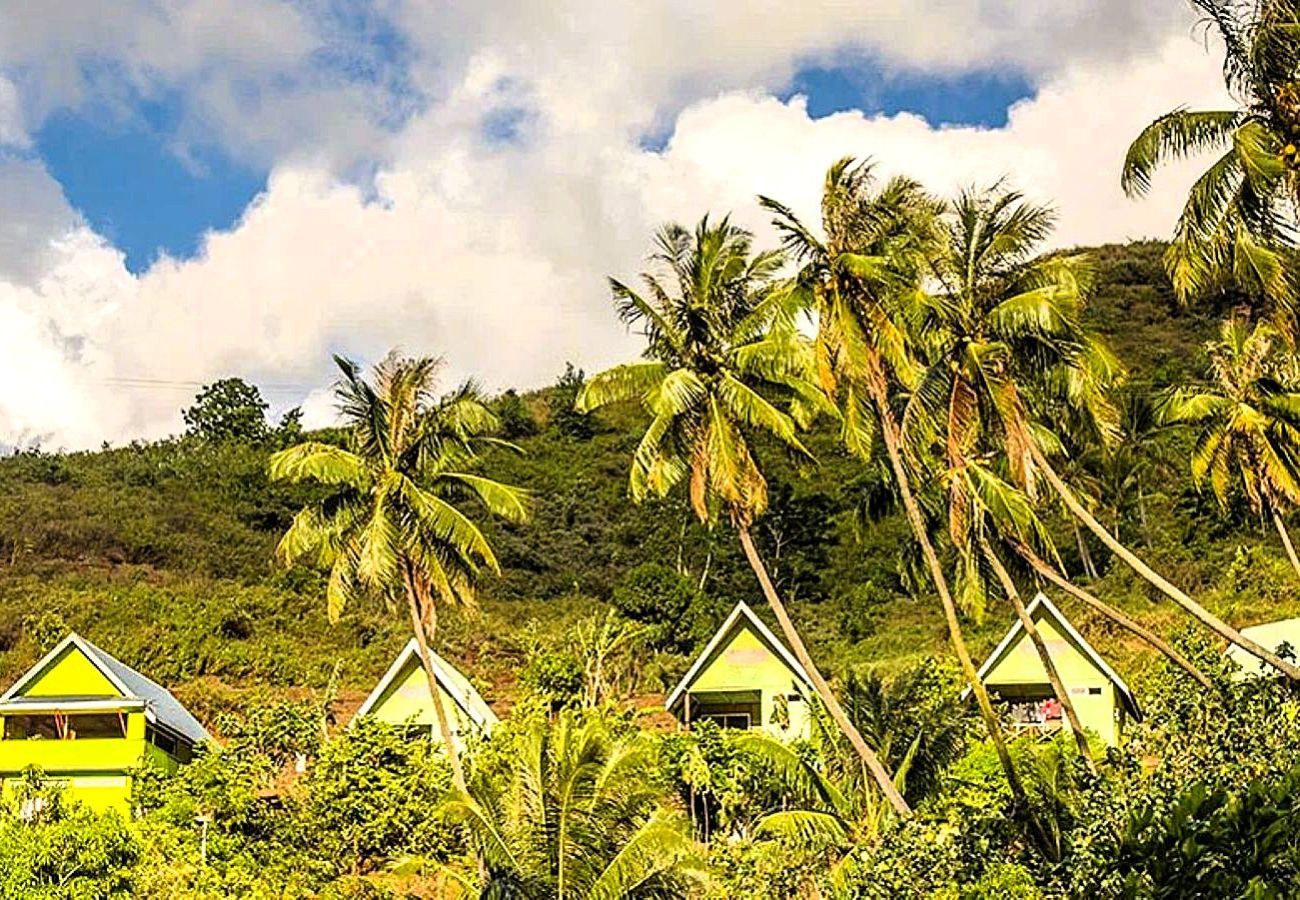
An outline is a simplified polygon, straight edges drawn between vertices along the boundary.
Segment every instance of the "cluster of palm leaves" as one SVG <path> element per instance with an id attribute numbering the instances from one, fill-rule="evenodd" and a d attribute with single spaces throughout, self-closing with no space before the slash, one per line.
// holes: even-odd
<path id="1" fill-rule="evenodd" d="M 1091 277 L 1086 259 L 1040 253 L 1054 223 L 1054 214 L 1001 183 L 942 202 L 908 178 L 878 179 L 871 163 L 845 159 L 830 168 L 823 189 L 820 228 L 808 227 L 787 205 L 762 197 L 783 240 L 782 253 L 755 252 L 751 235 L 727 220 L 702 220 L 693 231 L 673 225 L 661 231 L 640 291 L 613 280 L 613 296 L 623 319 L 646 336 L 645 359 L 595 376 L 577 399 L 584 411 L 625 400 L 641 403 L 651 421 L 633 457 L 630 482 L 633 498 L 666 494 L 682 483 L 700 521 L 733 525 L 782 632 L 811 676 L 821 703 L 898 814 L 909 814 L 896 778 L 852 722 L 805 649 L 755 547 L 750 528 L 767 504 L 758 448 L 775 446 L 806 459 L 798 433 L 816 415 L 834 419 L 846 450 L 874 467 L 879 446 L 945 616 L 956 655 L 1017 796 L 1024 797 L 993 706 L 977 675 L 962 633 L 962 616 L 979 617 L 992 595 L 1010 603 L 1033 641 L 1086 759 L 1091 750 L 1050 657 L 1022 602 L 1012 570 L 1028 569 L 1067 584 L 1071 593 L 1166 653 L 1169 645 L 1064 578 L 1044 515 L 1056 502 L 1102 543 L 1202 624 L 1297 678 L 1299 670 L 1254 644 L 1149 567 L 1094 516 L 1053 466 L 1071 444 L 1113 448 L 1122 434 L 1122 414 L 1112 398 L 1125 373 L 1082 319 Z"/>

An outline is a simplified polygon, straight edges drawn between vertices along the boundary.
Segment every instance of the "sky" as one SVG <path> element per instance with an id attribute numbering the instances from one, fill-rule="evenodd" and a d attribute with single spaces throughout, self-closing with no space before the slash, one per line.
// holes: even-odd
<path id="1" fill-rule="evenodd" d="M 874 158 L 882 173 L 907 173 L 941 194 L 1003 178 L 1059 212 L 1053 247 L 1166 236 L 1196 168 L 1194 161 L 1162 172 L 1150 197 L 1132 202 L 1119 189 L 1119 167 L 1129 140 L 1152 118 L 1175 107 L 1225 105 L 1218 58 L 1182 0 L 1053 0 L 885 0 L 766 2 L 655 0 L 626 5 L 580 0 L 64 0 L 56 5 L 0 0 L 0 356 L 0 446 L 72 449 L 171 435 L 200 384 L 235 374 L 259 384 L 276 411 L 302 405 L 309 426 L 332 421 L 332 354 L 373 362 L 392 349 L 445 357 L 447 386 L 472 375 L 492 391 L 550 384 L 570 360 L 589 372 L 634 357 L 639 347 L 614 316 L 605 276 L 633 277 L 659 224 L 728 212 L 767 242 L 772 231 L 754 196 L 773 195 L 815 222 L 820 177 L 845 155 Z"/>

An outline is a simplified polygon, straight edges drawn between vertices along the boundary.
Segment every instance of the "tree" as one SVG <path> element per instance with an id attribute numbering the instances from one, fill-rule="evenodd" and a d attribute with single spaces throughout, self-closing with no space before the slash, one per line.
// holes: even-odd
<path id="1" fill-rule="evenodd" d="M 487 898 L 553 898 L 557 900 L 595 900 L 684 896 L 684 886 L 696 872 L 695 848 L 683 817 L 666 803 L 666 792 L 657 775 L 652 744 L 644 734 L 621 732 L 596 714 L 565 710 L 551 722 L 539 715 L 502 726 L 474 761 L 469 790 L 456 792 L 442 808 L 450 819 L 463 825 L 478 856 L 484 881 L 479 896 Z"/>
<path id="2" fill-rule="evenodd" d="M 206 386 L 196 395 L 194 404 L 181 413 L 188 432 L 204 440 L 215 443 L 234 441 L 257 442 L 265 439 L 271 431 L 266 418 L 268 406 L 257 387 L 239 378 L 233 377 L 219 380 Z"/>
<path id="3" fill-rule="evenodd" d="M 616 402 L 639 401 L 652 419 L 632 459 L 630 492 L 637 503 L 650 494 L 664 496 L 685 479 L 691 507 L 700 521 L 712 525 L 723 513 L 735 528 L 748 561 L 790 647 L 811 678 L 815 690 L 895 808 L 904 815 L 908 808 L 883 766 L 852 725 L 806 649 L 774 587 L 752 538 L 753 523 L 768 507 L 768 486 L 751 446 L 760 434 L 799 455 L 809 456 L 797 436 L 798 420 L 808 421 L 825 403 L 811 382 L 813 363 L 810 345 L 796 329 L 783 292 L 773 290 L 773 277 L 782 261 L 778 252 L 751 253 L 752 237 L 725 218 L 714 225 L 706 216 L 692 232 L 675 223 L 661 229 L 651 261 L 665 273 L 644 272 L 647 296 L 612 278 L 611 287 L 622 319 L 641 328 L 647 342 L 646 361 L 620 366 L 591 378 L 577 399 L 585 411 Z M 792 401 L 794 415 L 775 406 L 773 397 Z"/>
<path id="4" fill-rule="evenodd" d="M 1233 282 L 1254 295 L 1263 296 L 1288 315 L 1293 313 L 1299 285 L 1289 258 L 1295 248 L 1294 205 L 1300 197 L 1300 87 L 1294 76 L 1300 64 L 1300 16 L 1294 0 L 1192 0 L 1225 47 L 1224 80 L 1239 105 L 1232 110 L 1195 111 L 1179 108 L 1153 121 L 1131 144 L 1124 163 L 1121 184 L 1130 197 L 1148 192 L 1154 170 L 1166 161 L 1221 150 L 1221 154 L 1193 184 L 1166 255 L 1166 264 L 1177 295 L 1185 300 Z"/>
<path id="5" fill-rule="evenodd" d="M 1197 435 L 1191 457 L 1191 474 L 1199 488 L 1208 481 L 1221 506 L 1227 506 L 1230 485 L 1236 483 L 1241 487 L 1253 512 L 1271 518 L 1295 571 L 1300 576 L 1300 563 L 1282 517 L 1300 498 L 1300 394 L 1285 383 L 1287 375 L 1275 352 L 1279 335 L 1275 327 L 1263 321 L 1252 327 L 1236 316 L 1222 323 L 1219 340 L 1206 345 L 1210 361 L 1207 384 L 1179 387 L 1165 397 L 1159 411 L 1162 422 L 1196 427 Z"/>
<path id="6" fill-rule="evenodd" d="M 920 298 L 923 268 L 939 247 L 941 206 L 913 180 L 897 177 L 878 185 L 871 162 L 842 158 L 827 173 L 822 196 L 822 223 L 825 241 L 802 223 L 791 209 L 767 197 L 760 202 L 773 213 L 787 250 L 801 265 L 791 288 L 817 316 L 817 371 L 823 391 L 839 408 L 842 440 L 849 451 L 869 463 L 876 432 L 883 441 L 899 499 L 944 611 L 949 637 L 1015 795 L 1027 809 L 1027 802 L 987 691 L 980 680 L 963 635 L 959 614 L 912 483 L 912 473 L 903 455 L 901 431 L 891 396 L 891 386 L 913 387 L 917 374 L 905 325 Z"/>
<path id="7" fill-rule="evenodd" d="M 579 440 L 588 440 L 595 434 L 595 424 L 589 412 L 577 407 L 576 401 L 586 381 L 584 372 L 574 366 L 572 362 L 566 362 L 565 371 L 560 375 L 552 389 L 552 394 L 550 399 L 551 423 L 562 435 Z"/>
<path id="8" fill-rule="evenodd" d="M 438 604 L 474 605 L 476 580 L 484 567 L 497 572 L 498 562 L 484 533 L 457 505 L 469 498 L 477 499 L 489 512 L 517 522 L 527 517 L 525 492 L 473 472 L 481 447 L 490 442 L 497 420 L 470 385 L 439 399 L 433 395 L 440 361 L 433 358 L 404 358 L 391 354 L 376 366 L 368 383 L 355 363 L 336 356 L 342 375 L 336 387 L 342 418 L 350 430 L 348 449 L 310 440 L 272 455 L 269 471 L 273 480 L 320 482 L 334 490 L 298 513 L 278 545 L 278 556 L 288 564 L 307 560 L 329 571 L 327 603 L 330 620 L 335 622 L 349 603 L 361 595 L 377 596 L 395 606 L 405 602 L 429 686 L 442 741 L 457 786 L 464 788 L 464 774 L 429 655 L 429 644 L 435 639 Z"/>

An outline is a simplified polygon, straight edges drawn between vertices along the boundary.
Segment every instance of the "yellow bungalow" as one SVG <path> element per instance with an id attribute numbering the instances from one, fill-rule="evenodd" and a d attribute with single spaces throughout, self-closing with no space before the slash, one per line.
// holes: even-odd
<path id="1" fill-rule="evenodd" d="M 353 722 L 367 716 L 395 725 L 404 725 L 438 742 L 440 737 L 427 677 L 423 670 L 416 641 L 411 638 L 354 716 Z M 430 652 L 436 679 L 441 689 L 443 706 L 450 716 L 453 737 L 458 749 L 463 749 L 465 736 L 471 733 L 489 733 L 499 720 L 479 693 L 462 673 L 435 653 Z"/>
<path id="2" fill-rule="evenodd" d="M 1125 682 L 1082 636 L 1051 601 L 1041 591 L 1029 605 L 1028 612 L 1040 633 L 1083 727 L 1111 746 L 1119 746 L 1127 717 L 1141 720 L 1141 710 Z M 1050 733 L 1062 727 L 1062 715 L 1035 647 L 1018 619 L 977 673 L 991 693 L 1009 705 L 1014 726 L 1019 731 Z"/>
<path id="3" fill-rule="evenodd" d="M 761 729 L 781 739 L 807 738 L 810 725 L 807 699 L 813 692 L 808 674 L 789 650 L 744 602 L 739 602 L 668 697 L 665 706 L 687 727 L 705 719 L 726 728 Z"/>
<path id="4" fill-rule="evenodd" d="M 1241 629 L 1242 636 L 1252 640 L 1266 649 L 1285 656 L 1288 651 L 1293 659 L 1300 655 L 1300 618 L 1292 618 Z M 1236 645 L 1230 645 L 1226 653 L 1239 667 L 1236 677 L 1240 679 L 1262 676 L 1276 676 L 1281 674 L 1267 663 L 1250 654 Z"/>
<path id="5" fill-rule="evenodd" d="M 64 785 L 70 796 L 98 810 L 128 811 L 133 772 L 151 765 L 171 772 L 190 759 L 195 746 L 210 738 L 205 729 L 168 691 L 76 634 L 70 634 L 0 696 L 0 777 L 7 795 L 28 767 L 38 767 L 48 779 Z"/>

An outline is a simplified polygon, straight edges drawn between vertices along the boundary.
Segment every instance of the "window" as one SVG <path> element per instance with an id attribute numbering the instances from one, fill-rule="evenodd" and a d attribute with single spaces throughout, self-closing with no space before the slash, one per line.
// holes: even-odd
<path id="1" fill-rule="evenodd" d="M 178 749 L 178 742 L 173 736 L 160 731 L 152 725 L 146 725 L 146 741 L 161 750 L 176 757 Z"/>
<path id="2" fill-rule="evenodd" d="M 123 739 L 126 735 L 126 721 L 124 713 L 65 714 L 32 714 L 6 717 L 4 737 L 8 740 L 46 739 L 50 740 Z"/>
<path id="3" fill-rule="evenodd" d="M 66 717 L 66 739 L 122 739 L 126 737 L 126 718 L 124 714 L 112 713 L 74 715 Z"/>
<path id="4" fill-rule="evenodd" d="M 749 729 L 752 723 L 751 716 L 747 713 L 701 713 L 698 719 L 712 721 L 721 728 L 742 729 Z"/>
<path id="5" fill-rule="evenodd" d="M 5 727 L 4 736 L 6 740 L 51 739 L 59 739 L 61 730 L 56 716 L 50 715 L 25 715 L 9 716 L 5 718 Z"/>

